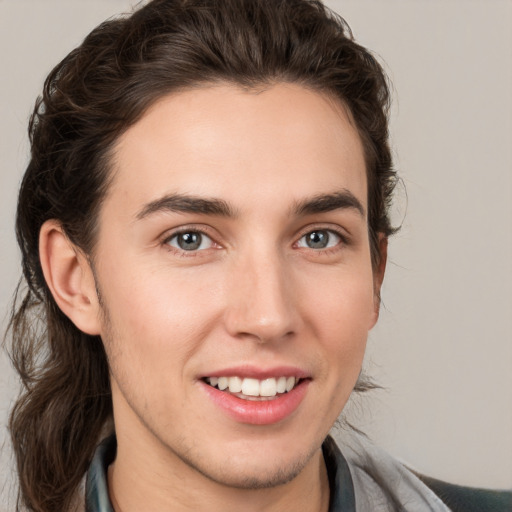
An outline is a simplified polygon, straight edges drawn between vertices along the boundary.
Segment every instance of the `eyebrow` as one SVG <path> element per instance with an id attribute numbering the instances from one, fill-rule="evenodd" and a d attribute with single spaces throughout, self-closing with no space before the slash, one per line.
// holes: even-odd
<path id="1" fill-rule="evenodd" d="M 294 208 L 296 215 L 306 215 L 323 213 L 339 209 L 355 209 L 362 217 L 366 217 L 365 209 L 360 201 L 348 190 L 344 189 L 340 191 L 330 194 L 321 194 L 297 203 Z"/>
<path id="2" fill-rule="evenodd" d="M 164 212 L 194 213 L 205 215 L 212 215 L 229 218 L 235 218 L 238 214 L 225 200 L 214 198 L 206 198 L 180 194 L 170 194 L 162 197 L 145 205 L 136 216 L 137 220 L 141 220 L 155 213 Z M 308 215 L 328 212 L 339 209 L 354 209 L 363 217 L 365 217 L 365 209 L 359 200 L 347 189 L 330 194 L 320 194 L 311 198 L 297 202 L 292 210 L 295 215 Z"/>
<path id="3" fill-rule="evenodd" d="M 212 215 L 224 217 L 235 217 L 236 213 L 225 200 L 213 198 L 205 198 L 187 195 L 177 194 L 170 194 L 146 204 L 136 216 L 138 220 L 143 219 L 152 214 L 162 212 L 196 213 L 206 215 Z"/>

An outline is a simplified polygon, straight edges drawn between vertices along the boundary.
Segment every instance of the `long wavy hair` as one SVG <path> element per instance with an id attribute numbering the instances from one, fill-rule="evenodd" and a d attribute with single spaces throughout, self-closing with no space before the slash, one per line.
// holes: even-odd
<path id="1" fill-rule="evenodd" d="M 98 213 L 109 184 L 111 150 L 119 136 L 139 119 L 158 97 L 206 83 L 225 82 L 248 88 L 280 82 L 296 83 L 334 97 L 349 109 L 364 146 L 368 187 L 368 223 L 373 265 L 379 264 L 378 234 L 392 234 L 388 211 L 396 179 L 388 143 L 388 119 L 389 93 L 386 75 L 373 55 L 354 41 L 347 23 L 316 0 L 153 0 L 129 15 L 113 18 L 94 29 L 47 77 L 41 97 L 37 99 L 29 126 L 31 157 L 19 193 L 16 226 L 17 239 L 22 253 L 23 274 L 13 305 L 6 341 L 11 358 L 21 380 L 22 390 L 9 418 L 19 480 L 18 510 L 53 512 L 70 509 L 99 439 L 112 416 L 108 363 L 101 339 L 81 332 L 58 308 L 44 280 L 39 258 L 38 239 L 41 225 L 49 219 L 58 219 L 69 239 L 86 254 L 94 254 Z"/>

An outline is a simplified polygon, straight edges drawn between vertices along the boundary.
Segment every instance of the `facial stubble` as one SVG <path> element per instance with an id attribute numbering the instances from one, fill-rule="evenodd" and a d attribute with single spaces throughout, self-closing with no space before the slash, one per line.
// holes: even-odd
<path id="1" fill-rule="evenodd" d="M 173 445 L 181 447 L 179 451 L 164 440 L 152 426 L 147 417 L 135 407 L 135 401 L 125 390 L 122 381 L 130 379 L 130 375 L 120 371 L 116 364 L 117 359 L 121 354 L 121 343 L 119 343 L 109 310 L 95 267 L 91 261 L 91 265 L 100 311 L 100 319 L 103 333 L 101 337 L 107 356 L 110 382 L 115 381 L 115 385 L 122 394 L 127 403 L 147 430 L 155 437 L 166 451 L 170 452 L 188 467 L 212 482 L 223 486 L 241 490 L 256 490 L 276 488 L 288 484 L 300 475 L 307 465 L 320 450 L 321 446 L 312 446 L 306 454 L 296 454 L 300 457 L 284 466 L 276 467 L 270 464 L 268 472 L 262 473 L 256 469 L 250 474 L 244 474 L 239 472 L 237 476 L 226 473 L 223 468 L 230 467 L 229 461 L 225 461 L 220 467 L 216 467 L 200 453 L 196 451 L 192 447 L 186 448 L 188 443 L 183 435 Z"/>

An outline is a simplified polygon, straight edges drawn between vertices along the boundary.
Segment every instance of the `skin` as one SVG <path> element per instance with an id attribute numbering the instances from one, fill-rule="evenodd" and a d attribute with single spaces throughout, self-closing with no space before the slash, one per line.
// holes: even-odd
<path id="1" fill-rule="evenodd" d="M 109 489 L 116 510 L 301 511 L 327 510 L 330 493 L 320 446 L 348 399 L 361 369 L 368 332 L 378 319 L 378 294 L 384 271 L 385 239 L 381 241 L 382 264 L 372 270 L 367 221 L 367 187 L 364 157 L 360 139 L 346 108 L 328 97 L 296 85 L 277 84 L 262 90 L 245 91 L 230 85 L 216 85 L 168 95 L 157 102 L 118 140 L 113 157 L 114 180 L 100 211 L 98 239 L 91 267 L 88 259 L 69 243 L 57 222 L 48 221 L 41 232 L 41 258 L 47 281 L 61 309 L 85 332 L 102 335 L 109 358 L 118 449 L 117 457 L 109 472 Z M 309 375 L 306 393 L 298 408 L 280 422 L 264 425 L 245 424 L 225 414 L 204 391 L 203 376 L 230 367 L 247 365 L 265 369 L 291 365 Z M 174 211 L 163 208 L 161 198 L 176 195 L 222 201 L 231 215 L 200 211 Z M 358 204 L 318 211 L 298 208 L 318 197 L 339 194 L 354 198 Z M 180 250 L 176 230 L 206 233 L 199 251 Z M 309 247 L 305 235 L 316 230 L 331 237 L 326 248 Z"/>

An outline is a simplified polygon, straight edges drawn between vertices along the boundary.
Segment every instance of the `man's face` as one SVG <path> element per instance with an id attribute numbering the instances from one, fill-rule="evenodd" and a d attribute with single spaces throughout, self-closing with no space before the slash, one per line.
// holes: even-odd
<path id="1" fill-rule="evenodd" d="M 295 85 L 278 84 L 262 91 L 245 91 L 225 84 L 172 94 L 160 100 L 120 138 L 113 157 L 113 182 L 100 213 L 99 239 L 95 254 L 96 282 L 103 298 L 102 335 L 110 362 L 119 459 L 126 444 L 148 468 L 172 467 L 201 474 L 214 481 L 237 487 L 268 486 L 283 482 L 298 474 L 318 452 L 322 442 L 347 400 L 360 372 L 368 332 L 378 318 L 368 236 L 365 165 L 361 140 L 343 108 L 327 97 Z"/>

